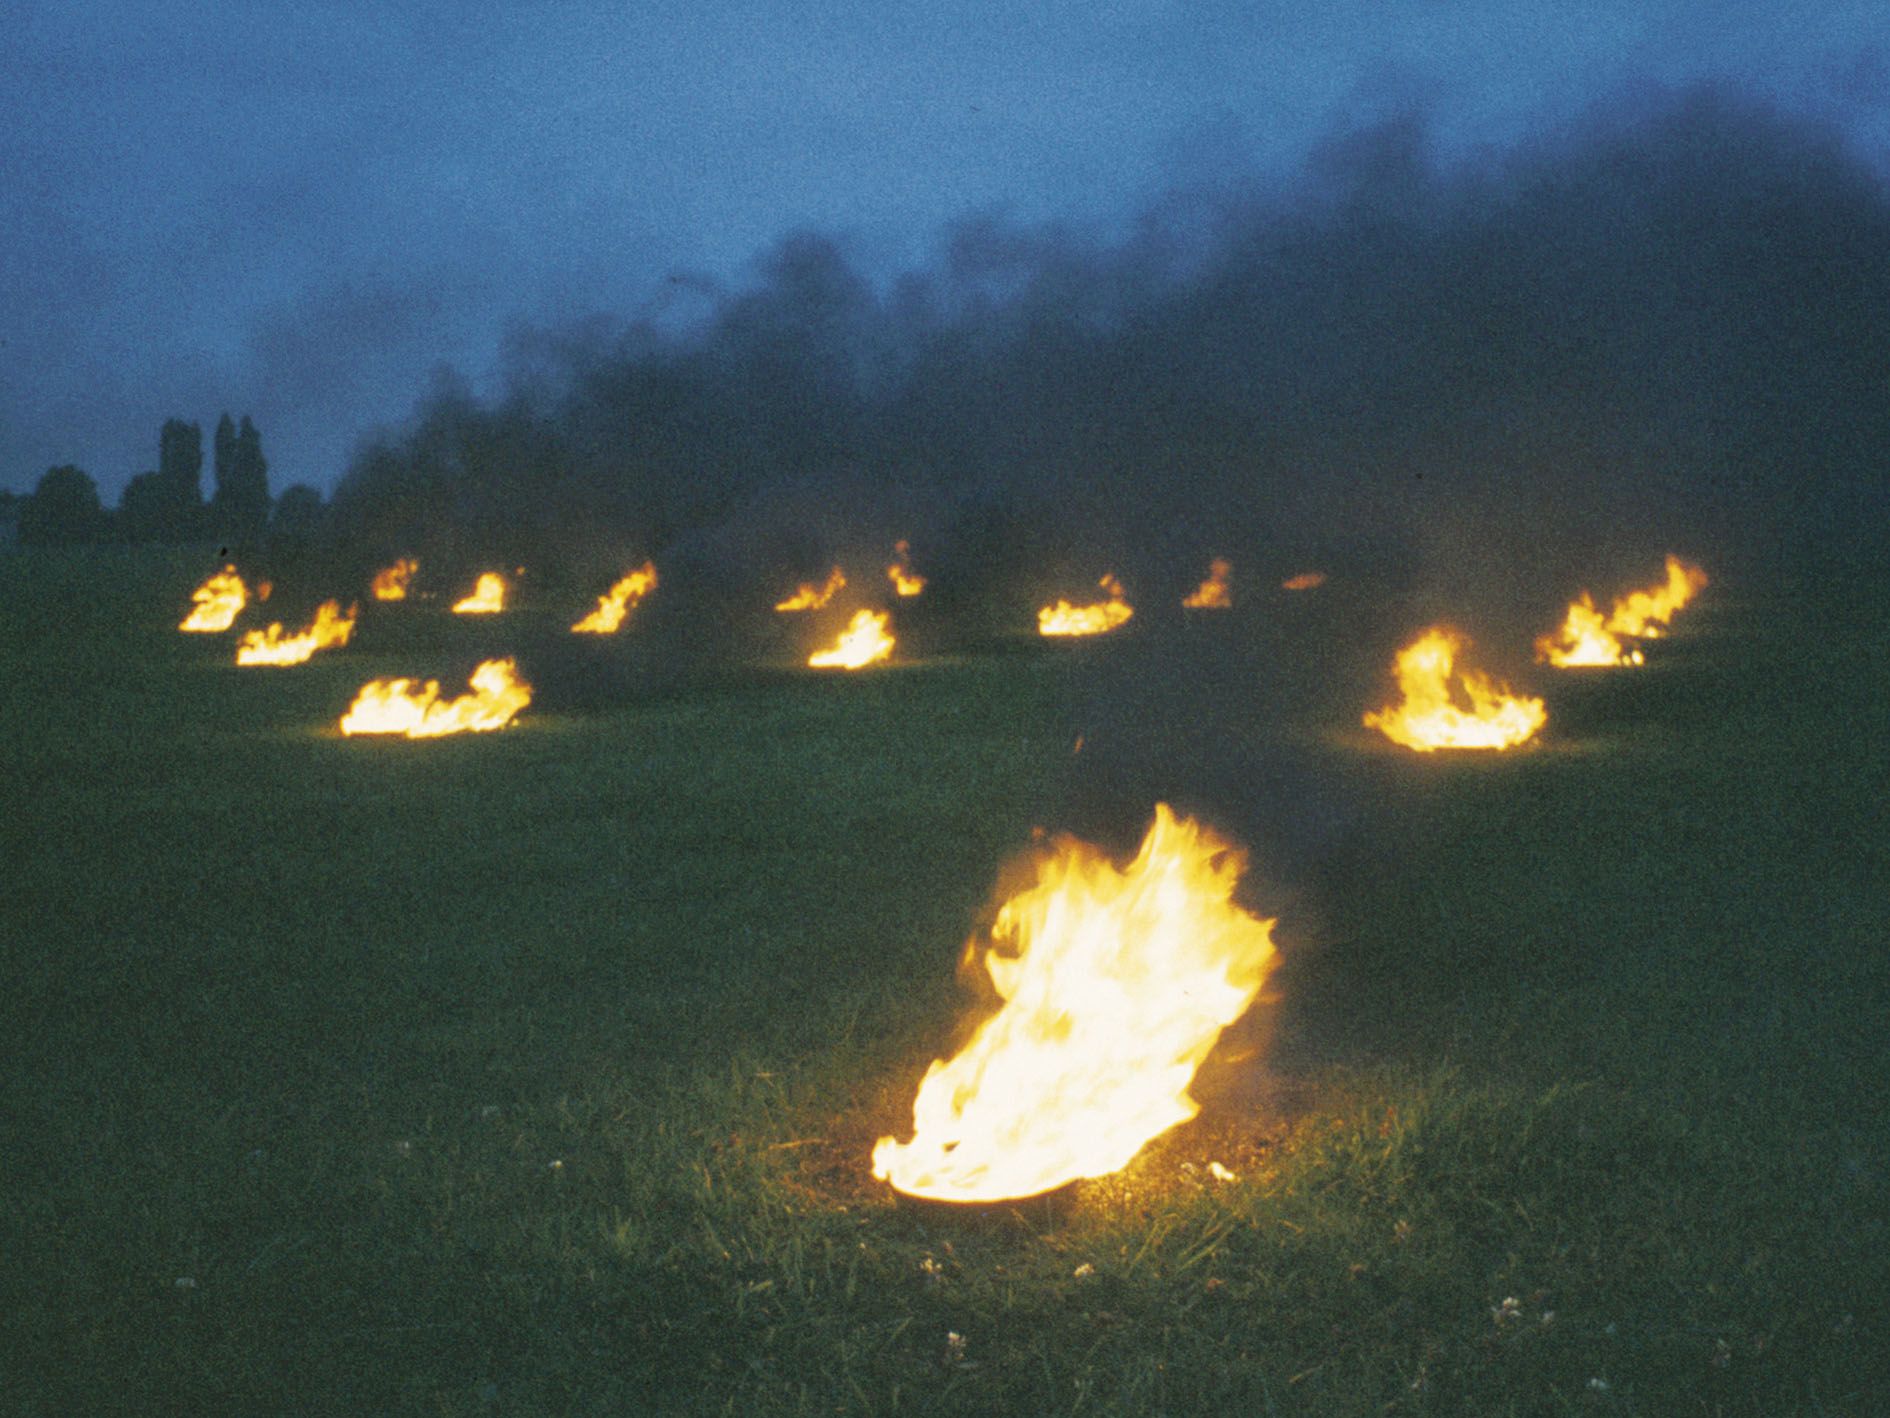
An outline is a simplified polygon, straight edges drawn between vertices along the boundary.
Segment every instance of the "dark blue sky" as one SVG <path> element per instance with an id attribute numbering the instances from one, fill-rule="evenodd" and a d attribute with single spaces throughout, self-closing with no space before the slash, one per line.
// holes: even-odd
<path id="1" fill-rule="evenodd" d="M 880 0 L 875 5 L 559 0 L 282 0 L 15 1 L 0 76 L 0 485 L 28 489 L 50 463 L 79 462 L 113 502 L 129 476 L 155 464 L 160 421 L 250 412 L 262 430 L 273 483 L 333 484 L 361 431 L 405 417 L 443 360 L 492 390 L 507 329 L 648 311 L 680 270 L 739 285 L 758 252 L 797 227 L 831 232 L 874 274 L 925 261 L 945 223 L 977 212 L 1105 225 L 1165 189 L 1243 169 L 1286 176 L 1322 133 L 1393 106 L 1422 106 L 1448 155 L 1506 142 L 1642 88 L 1713 78 L 1838 120 L 1881 168 L 1890 149 L 1890 25 L 1881 0 L 1825 0 L 1812 6 L 1612 0 L 1556 8 L 1535 3 L 1233 3 L 1229 0 L 1135 0 L 1084 6 Z"/>

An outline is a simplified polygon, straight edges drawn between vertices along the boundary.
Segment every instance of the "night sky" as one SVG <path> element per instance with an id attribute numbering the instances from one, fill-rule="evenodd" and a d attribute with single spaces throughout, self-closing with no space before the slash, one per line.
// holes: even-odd
<path id="1" fill-rule="evenodd" d="M 930 261 L 948 224 L 979 213 L 1108 233 L 1174 187 L 1286 180 L 1325 135 L 1394 111 L 1422 112 L 1445 161 L 1465 161 L 1644 93 L 1705 81 L 1837 123 L 1866 163 L 1885 173 L 1890 145 L 1890 25 L 1880 0 L 1825 0 L 1816 6 L 1604 0 L 1556 13 L 1536 3 L 1298 4 L 1131 0 L 1101 6 L 931 3 L 721 5 L 520 0 L 202 4 L 184 0 L 18 1 L 9 10 L 0 96 L 0 371 L 0 485 L 26 491 L 51 463 L 78 462 L 113 503 L 129 476 L 155 465 L 160 422 L 248 412 L 262 429 L 275 490 L 297 480 L 331 488 L 364 432 L 405 419 L 445 363 L 486 394 L 503 385 L 506 341 L 521 331 L 654 315 L 685 321 L 710 293 L 749 280 L 756 258 L 797 229 L 828 233 L 876 281 Z"/>

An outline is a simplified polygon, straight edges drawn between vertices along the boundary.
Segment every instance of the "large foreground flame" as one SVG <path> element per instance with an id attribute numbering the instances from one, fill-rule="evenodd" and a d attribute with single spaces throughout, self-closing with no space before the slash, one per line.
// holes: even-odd
<path id="1" fill-rule="evenodd" d="M 845 587 L 846 579 L 841 568 L 836 565 L 831 570 L 825 582 L 819 588 L 810 583 L 803 583 L 798 586 L 794 594 L 773 606 L 775 611 L 785 613 L 823 608 L 837 592 Z"/>
<path id="2" fill-rule="evenodd" d="M 501 575 L 489 572 L 480 574 L 472 593 L 454 604 L 451 609 L 454 614 L 489 614 L 503 611 L 507 585 Z"/>
<path id="3" fill-rule="evenodd" d="M 610 588 L 609 592 L 599 598 L 596 608 L 570 628 L 575 633 L 612 634 L 618 630 L 632 607 L 657 585 L 657 574 L 652 562 L 647 561 L 643 566 L 629 573 Z"/>
<path id="4" fill-rule="evenodd" d="M 886 573 L 896 592 L 902 598 L 916 597 L 922 593 L 927 583 L 927 578 L 911 570 L 909 543 L 902 539 L 895 543 L 896 560 L 886 568 Z"/>
<path id="5" fill-rule="evenodd" d="M 1638 665 L 1645 659 L 1640 648 L 1623 644 L 1622 638 L 1659 638 L 1675 614 L 1709 581 L 1705 572 L 1669 554 L 1665 561 L 1666 583 L 1619 597 L 1605 619 L 1586 590 L 1570 607 L 1562 627 L 1555 635 L 1541 637 L 1536 643 L 1537 658 L 1558 667 Z"/>
<path id="6" fill-rule="evenodd" d="M 218 633 L 229 629 L 247 601 L 246 587 L 232 565 L 226 565 L 223 571 L 212 575 L 192 593 L 194 608 L 178 626 L 181 631 L 197 633 Z"/>
<path id="7" fill-rule="evenodd" d="M 807 662 L 810 667 L 856 669 L 889 658 L 895 646 L 895 640 L 887 631 L 888 616 L 884 613 L 863 609 L 856 612 L 832 648 L 812 653 Z"/>
<path id="8" fill-rule="evenodd" d="M 371 592 L 378 601 L 398 601 L 406 598 L 411 580 L 418 569 L 417 560 L 404 557 L 374 575 L 371 584 Z"/>
<path id="9" fill-rule="evenodd" d="M 272 623 L 264 630 L 251 630 L 242 636 L 235 656 L 238 666 L 290 666 L 307 662 L 317 650 L 346 645 L 355 626 L 356 608 L 352 604 L 344 617 L 337 600 L 330 600 L 318 607 L 314 620 L 308 629 L 291 636 L 284 636 L 282 623 Z"/>
<path id="10" fill-rule="evenodd" d="M 1226 609 L 1232 606 L 1230 587 L 1231 564 L 1227 559 L 1216 558 L 1211 560 L 1208 577 L 1181 603 L 1185 609 Z"/>
<path id="11" fill-rule="evenodd" d="M 1246 1011 L 1274 963 L 1271 924 L 1231 904 L 1244 856 L 1193 820 L 1178 820 L 1163 803 L 1134 861 L 1120 871 L 1091 847 L 1070 839 L 1039 866 L 1036 885 L 1007 901 L 996 916 L 991 941 L 968 944 L 965 961 L 981 963 L 1003 1004 L 953 1059 L 934 1061 L 916 1094 L 912 1141 L 882 1137 L 872 1153 L 873 1174 L 910 1194 L 946 1201 L 983 1202 L 1035 1195 L 1078 1179 L 1105 1175 L 1124 1167 L 1149 1140 L 1199 1112 L 1188 1086 L 1224 1028 Z"/>
<path id="12" fill-rule="evenodd" d="M 531 687 L 518 678 L 514 660 L 485 660 L 471 675 L 471 692 L 449 700 L 441 700 L 438 680 L 427 680 L 424 685 L 406 678 L 373 680 L 363 687 L 340 724 L 342 734 L 399 734 L 411 737 L 431 737 L 462 732 L 496 730 L 508 724 L 530 701 Z"/>
<path id="13" fill-rule="evenodd" d="M 1546 720 L 1546 709 L 1541 699 L 1515 695 L 1480 672 L 1465 670 L 1458 677 L 1468 709 L 1453 699 L 1451 681 L 1456 655 L 1469 644 L 1463 637 L 1442 626 L 1430 628 L 1397 655 L 1395 671 L 1403 702 L 1363 716 L 1364 726 L 1375 727 L 1396 743 L 1424 752 L 1442 748 L 1506 749 L 1531 739 Z"/>
<path id="14" fill-rule="evenodd" d="M 1038 613 L 1039 633 L 1044 636 L 1083 636 L 1107 633 L 1131 618 L 1134 613 L 1132 606 L 1126 601 L 1121 584 L 1113 574 L 1105 574 L 1098 583 L 1109 596 L 1108 601 L 1078 607 L 1061 598 L 1052 606 L 1041 608 Z"/>

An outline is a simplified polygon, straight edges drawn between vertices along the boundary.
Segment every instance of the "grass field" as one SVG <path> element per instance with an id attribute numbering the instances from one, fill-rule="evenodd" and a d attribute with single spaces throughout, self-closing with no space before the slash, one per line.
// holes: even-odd
<path id="1" fill-rule="evenodd" d="M 0 725 L 10 809 L 0 821 L 0 1407 L 9 1413 L 588 1413 L 1869 1414 L 1890 1411 L 1890 1151 L 1883 1035 L 1890 995 L 1884 606 L 1717 587 L 1698 636 L 1643 672 L 1572 696 L 1560 739 L 1499 764 L 1396 759 L 1342 723 L 1319 749 L 1397 774 L 1412 845 L 1381 861 L 1351 848 L 1326 864 L 1321 938 L 1287 955 L 1268 1064 L 1211 1063 L 1203 1117 L 1157 1141 L 1123 1174 L 1035 1203 L 962 1212 L 896 1200 L 866 1174 L 873 1138 L 903 1128 L 914 1083 L 966 1008 L 952 966 L 1004 863 L 1027 845 L 1079 726 L 1084 655 L 973 655 L 837 681 L 785 674 L 728 675 L 584 710 L 532 709 L 507 733 L 420 744 L 342 740 L 331 726 L 364 678 L 432 669 L 412 652 L 438 635 L 465 653 L 482 635 L 423 608 L 295 671 L 236 671 L 227 640 L 172 633 L 198 563 L 185 557 L 0 555 Z"/>

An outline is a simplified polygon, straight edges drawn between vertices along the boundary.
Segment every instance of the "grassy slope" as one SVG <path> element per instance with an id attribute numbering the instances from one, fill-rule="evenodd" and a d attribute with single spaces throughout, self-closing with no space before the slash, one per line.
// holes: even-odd
<path id="1" fill-rule="evenodd" d="M 17 1411 L 624 1411 L 876 1411 L 1868 1413 L 1886 1406 L 1885 1210 L 1883 737 L 1867 666 L 1883 617 L 1827 628 L 1809 606 L 1725 606 L 1707 649 L 1600 698 L 1587 731 L 1512 765 L 1423 768 L 1421 846 L 1385 870 L 1336 864 L 1329 943 L 1288 967 L 1277 1077 L 1226 1095 L 1115 1178 L 1054 1202 L 967 1216 L 891 1202 L 862 1169 L 962 1005 L 949 965 L 1001 862 L 1025 840 L 1053 761 L 1069 744 L 1071 682 L 1055 658 L 974 660 L 838 683 L 755 679 L 581 716 L 536 713 L 507 735 L 422 745 L 344 742 L 325 730 L 364 676 L 422 667 L 363 645 L 292 672 L 234 672 L 226 645 L 168 633 L 194 564 L 0 557 L 0 717 L 13 810 L 0 823 L 0 1075 L 3 1399 Z M 1201 1180 L 1210 1156 L 1237 1168 L 1236 1185 Z"/>

